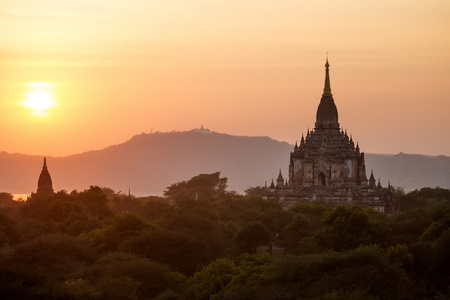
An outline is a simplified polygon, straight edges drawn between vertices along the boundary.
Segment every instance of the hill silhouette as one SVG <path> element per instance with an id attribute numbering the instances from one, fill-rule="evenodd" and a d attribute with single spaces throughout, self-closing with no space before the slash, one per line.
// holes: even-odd
<path id="1" fill-rule="evenodd" d="M 70 192 L 72 189 L 82 190 L 94 185 L 109 187 L 125 193 L 130 189 L 132 193 L 139 196 L 150 195 L 161 195 L 165 188 L 174 183 L 188 179 L 201 173 L 211 173 L 220 171 L 222 177 L 228 177 L 229 190 L 241 192 L 250 186 L 264 185 L 265 180 L 269 185 L 271 179 L 277 177 L 280 168 L 285 178 L 293 145 L 266 137 L 235 136 L 212 132 L 206 129 L 184 132 L 154 133 L 137 135 L 126 142 L 103 149 L 64 157 L 47 157 L 47 164 L 52 177 L 54 191 L 64 189 Z M 450 158 L 445 156 L 435 156 L 413 155 L 400 153 L 396 155 L 366 154 L 367 177 L 372 169 L 376 178 L 380 178 L 384 187 L 390 179 L 392 185 L 403 187 L 406 191 L 426 186 L 450 188 Z M 41 156 L 1 153 L 0 152 L 0 191 L 20 194 L 35 191 L 43 160 Z"/>

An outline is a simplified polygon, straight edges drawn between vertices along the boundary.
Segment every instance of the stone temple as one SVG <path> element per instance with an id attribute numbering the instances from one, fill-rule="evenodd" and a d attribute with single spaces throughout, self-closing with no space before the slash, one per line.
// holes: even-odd
<path id="1" fill-rule="evenodd" d="M 53 188 L 52 187 L 52 180 L 46 164 L 46 158 L 44 158 L 44 162 L 43 167 L 38 180 L 38 185 L 37 194 L 53 194 L 54 192 Z"/>
<path id="2" fill-rule="evenodd" d="M 288 178 L 284 179 L 280 170 L 276 183 L 272 180 L 270 187 L 266 187 L 263 197 L 276 199 L 286 207 L 290 206 L 298 202 L 307 202 L 318 200 L 335 205 L 348 205 L 355 204 L 372 207 L 377 211 L 382 211 L 394 214 L 396 207 L 391 193 L 390 184 L 387 189 L 382 187 L 378 178 L 378 185 L 372 172 L 367 180 L 364 154 L 353 140 L 340 126 L 338 120 L 338 112 L 331 91 L 328 58 L 325 65 L 326 70 L 324 91 L 317 110 L 315 128 L 302 137 L 299 146 L 297 141 L 294 148 L 290 155 L 289 171 Z"/>

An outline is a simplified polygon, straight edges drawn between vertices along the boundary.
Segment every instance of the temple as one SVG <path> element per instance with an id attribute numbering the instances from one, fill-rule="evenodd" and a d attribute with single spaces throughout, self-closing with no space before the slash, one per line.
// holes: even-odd
<path id="1" fill-rule="evenodd" d="M 52 186 L 52 182 L 51 177 L 48 171 L 46 163 L 46 158 L 44 158 L 44 164 L 41 172 L 39 177 L 38 184 L 37 194 L 53 194 L 54 192 Z"/>
<path id="2" fill-rule="evenodd" d="M 377 184 L 372 170 L 369 180 L 367 180 L 364 154 L 350 136 L 340 126 L 338 120 L 338 112 L 331 91 L 328 57 L 325 66 L 325 83 L 323 93 L 317 110 L 315 128 L 307 131 L 306 135 L 301 137 L 300 144 L 296 143 L 290 155 L 289 171 L 288 178 L 284 179 L 280 169 L 276 183 L 272 180 L 271 186 L 265 188 L 264 199 L 272 198 L 276 199 L 286 207 L 290 206 L 298 202 L 307 202 L 319 200 L 336 205 L 355 204 L 372 207 L 377 211 L 394 213 L 396 209 L 389 184 L 388 188 L 382 188 L 379 178 Z"/>

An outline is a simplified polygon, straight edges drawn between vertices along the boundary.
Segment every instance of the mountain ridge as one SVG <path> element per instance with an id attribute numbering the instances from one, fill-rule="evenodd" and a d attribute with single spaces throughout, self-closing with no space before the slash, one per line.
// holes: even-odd
<path id="1" fill-rule="evenodd" d="M 47 162 L 55 190 L 87 189 L 91 184 L 107 187 L 124 192 L 130 189 L 132 193 L 139 196 L 152 195 L 161 195 L 165 188 L 174 183 L 188 179 L 201 173 L 211 173 L 220 171 L 222 176 L 229 178 L 229 189 L 242 193 L 248 187 L 264 184 L 277 176 L 280 169 L 286 179 L 289 162 L 289 154 L 294 146 L 265 136 L 238 136 L 215 132 L 202 128 L 189 131 L 182 131 L 143 133 L 135 135 L 127 141 L 98 150 L 93 150 L 62 157 L 47 157 Z M 400 186 L 407 190 L 417 189 L 425 186 L 450 188 L 450 158 L 444 155 L 432 156 L 417 154 L 366 154 L 366 166 L 368 178 L 372 168 L 376 178 L 381 178 L 381 183 L 386 186 L 389 180 L 393 186 Z M 15 193 L 28 193 L 36 189 L 38 177 L 42 167 L 43 157 L 25 154 L 0 152 L 0 191 Z"/>

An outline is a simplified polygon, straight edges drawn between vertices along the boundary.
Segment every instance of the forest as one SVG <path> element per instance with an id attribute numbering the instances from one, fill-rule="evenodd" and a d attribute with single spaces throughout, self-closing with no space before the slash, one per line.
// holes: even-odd
<path id="1" fill-rule="evenodd" d="M 298 203 L 285 210 L 278 201 L 261 199 L 262 187 L 249 187 L 243 195 L 227 190 L 227 179 L 218 173 L 202 174 L 168 186 L 163 196 L 136 197 L 104 187 L 92 186 L 85 190 L 68 192 L 63 190 L 50 195 L 33 194 L 25 201 L 13 201 L 12 194 L 0 193 L 0 294 L 3 299 L 315 299 L 373 300 L 378 299 L 450 299 L 450 190 L 441 188 L 424 188 L 406 193 L 400 188 L 391 187 L 400 205 L 400 211 L 393 216 L 354 205 L 332 207 L 318 200 L 310 203 Z"/>

